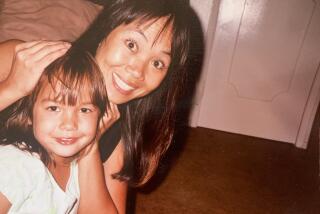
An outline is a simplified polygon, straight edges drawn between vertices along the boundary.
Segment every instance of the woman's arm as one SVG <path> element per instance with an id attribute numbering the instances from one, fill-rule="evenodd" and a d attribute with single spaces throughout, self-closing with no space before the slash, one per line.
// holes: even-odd
<path id="1" fill-rule="evenodd" d="M 0 111 L 2 110 L 20 98 L 19 96 L 14 93 L 11 93 L 15 90 L 11 88 L 14 87 L 14 84 L 11 85 L 4 81 L 6 79 L 10 72 L 14 55 L 14 50 L 16 46 L 17 45 L 23 42 L 19 40 L 11 40 L 4 42 L 0 43 L 0 101 L 1 99 L 0 106 Z"/>
<path id="2" fill-rule="evenodd" d="M 108 213 L 118 213 L 116 208 L 112 200 L 106 185 L 102 162 L 100 156 L 98 145 L 98 143 L 95 143 L 79 160 L 79 174 L 80 196 L 78 214 L 87 213 L 105 214 Z"/>
<path id="3" fill-rule="evenodd" d="M 97 146 L 93 146 L 86 155 L 80 158 L 79 163 L 79 173 L 80 195 L 80 200 L 78 213 L 116 213 L 125 214 L 126 208 L 127 183 L 112 178 L 112 174 L 118 172 L 122 168 L 123 160 L 123 144 L 120 142 L 115 149 L 112 154 L 106 162 L 102 164 L 99 152 Z"/>
<path id="4" fill-rule="evenodd" d="M 70 46 L 68 43 L 62 42 L 38 41 L 28 42 L 24 42 L 17 40 L 11 40 L 1 43 L 0 44 L 0 111 L 4 109 L 22 97 L 27 95 L 32 91 L 45 67 L 57 58 L 65 53 Z"/>
<path id="5" fill-rule="evenodd" d="M 17 45 L 23 42 L 19 40 L 8 40 L 10 41 L 1 42 L 0 45 L 0 82 L 2 82 L 8 75 L 10 71 L 14 55 L 14 50 L 16 46 Z"/>
<path id="6" fill-rule="evenodd" d="M 112 199 L 117 209 L 119 214 L 125 214 L 126 212 L 126 205 L 127 191 L 128 187 L 127 182 L 117 180 L 112 178 L 112 174 L 116 173 L 120 171 L 123 165 L 124 147 L 122 141 L 120 141 L 115 149 L 110 156 L 107 161 L 103 163 L 105 178 L 106 184 Z"/>
<path id="7" fill-rule="evenodd" d="M 127 186 L 125 182 L 118 181 L 112 178 L 112 174 L 117 172 L 122 168 L 124 151 L 123 148 L 122 143 L 119 143 L 107 161 L 103 165 L 102 163 L 97 141 L 85 149 L 79 159 L 79 173 L 80 195 L 80 200 L 78 213 L 125 213 L 126 197 Z M 101 133 L 108 129 L 115 121 L 119 119 L 120 115 L 116 105 L 110 102 L 110 108 L 107 109 L 107 113 L 103 117 L 102 121 L 100 121 L 99 129 L 98 133 Z M 97 139 L 99 139 L 101 135 L 98 134 Z"/>

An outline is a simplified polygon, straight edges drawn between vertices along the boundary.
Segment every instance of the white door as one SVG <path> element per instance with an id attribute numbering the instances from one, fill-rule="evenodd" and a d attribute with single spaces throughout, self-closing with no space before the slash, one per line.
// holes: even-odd
<path id="1" fill-rule="evenodd" d="M 319 100 L 320 88 L 319 68 L 320 50 L 320 9 L 319 0 L 221 0 L 214 34 L 214 39 L 209 48 L 209 52 L 204 90 L 200 105 L 198 126 L 292 143 L 300 147 L 306 147 L 306 142 L 311 126 L 317 104 Z"/>

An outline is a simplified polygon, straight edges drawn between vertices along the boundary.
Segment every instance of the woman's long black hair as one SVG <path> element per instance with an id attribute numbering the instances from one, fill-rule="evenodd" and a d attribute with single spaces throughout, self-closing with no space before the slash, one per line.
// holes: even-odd
<path id="1" fill-rule="evenodd" d="M 121 126 L 121 138 L 125 149 L 123 170 L 113 175 L 115 178 L 127 181 L 132 185 L 140 185 L 149 180 L 154 173 L 162 154 L 168 149 L 172 139 L 174 131 L 177 109 L 177 102 L 183 92 L 185 83 L 187 79 L 187 71 L 186 67 L 189 51 L 190 29 L 189 23 L 190 14 L 194 13 L 189 4 L 181 0 L 114 0 L 107 4 L 104 8 L 94 22 L 80 38 L 74 42 L 73 48 L 88 51 L 94 56 L 99 45 L 109 34 L 115 28 L 123 24 L 127 24 L 137 21 L 144 23 L 151 20 L 156 20 L 165 17 L 167 20 L 163 30 L 170 29 L 172 33 L 171 56 L 171 62 L 166 77 L 158 88 L 150 94 L 144 97 L 133 100 L 126 104 L 119 106 L 121 116 L 120 120 Z"/>

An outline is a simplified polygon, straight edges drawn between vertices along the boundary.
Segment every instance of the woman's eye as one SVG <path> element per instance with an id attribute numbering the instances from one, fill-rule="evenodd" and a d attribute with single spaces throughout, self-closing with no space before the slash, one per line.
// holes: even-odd
<path id="1" fill-rule="evenodd" d="M 51 106 L 47 107 L 47 110 L 55 112 L 59 112 L 60 110 L 61 109 L 57 106 Z"/>
<path id="2" fill-rule="evenodd" d="M 133 52 L 137 51 L 138 47 L 136 42 L 133 40 L 129 39 L 125 41 L 126 45 L 128 48 L 129 49 L 132 51 L 135 51 Z"/>
<path id="3" fill-rule="evenodd" d="M 165 66 L 165 65 L 162 61 L 158 60 L 156 60 L 152 62 L 153 66 L 157 69 L 161 69 L 160 70 L 164 68 Z"/>
<path id="4" fill-rule="evenodd" d="M 81 108 L 80 111 L 82 113 L 88 113 L 92 112 L 92 110 L 88 108 Z"/>

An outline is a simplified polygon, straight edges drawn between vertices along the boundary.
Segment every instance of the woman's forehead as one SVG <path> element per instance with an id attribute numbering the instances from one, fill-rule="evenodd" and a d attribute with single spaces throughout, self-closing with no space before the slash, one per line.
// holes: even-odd
<path id="1" fill-rule="evenodd" d="M 167 40 L 171 45 L 172 35 L 172 22 L 167 18 L 169 17 L 162 17 L 160 18 L 154 18 L 150 19 L 142 18 L 125 25 L 122 26 L 125 28 L 134 29 L 139 31 L 148 39 L 152 40 L 151 42 L 155 43 L 154 44 L 163 40 Z"/>

